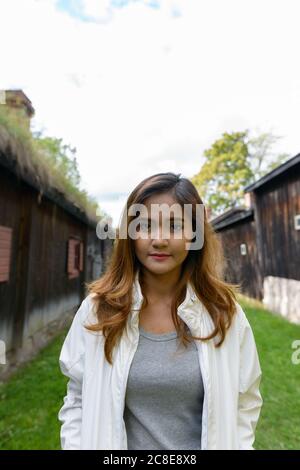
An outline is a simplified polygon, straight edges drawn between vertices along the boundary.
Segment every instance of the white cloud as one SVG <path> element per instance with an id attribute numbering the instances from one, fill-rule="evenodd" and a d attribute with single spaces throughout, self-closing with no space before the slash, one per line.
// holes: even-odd
<path id="1" fill-rule="evenodd" d="M 83 11 L 85 15 L 90 16 L 96 19 L 100 19 L 107 16 L 107 12 L 110 8 L 110 0 L 101 0 L 99 3 L 99 0 L 83 0 Z"/>
<path id="2" fill-rule="evenodd" d="M 114 10 L 113 20 L 105 24 L 82 22 L 56 9 L 54 0 L 4 0 L 1 4 L 1 21 L 0 40 L 2 45 L 1 58 L 0 89 L 12 87 L 23 88 L 36 107 L 35 128 L 45 127 L 48 134 L 62 137 L 77 148 L 79 164 L 85 186 L 92 193 L 129 193 L 140 180 L 156 172 L 169 170 L 191 176 L 198 171 L 203 161 L 203 151 L 224 131 L 259 128 L 263 131 L 271 128 L 285 138 L 278 145 L 278 150 L 295 154 L 299 151 L 298 122 L 300 79 L 300 63 L 297 59 L 300 33 L 298 26 L 300 7 L 297 1 L 241 1 L 236 0 L 201 2 L 197 0 L 163 1 L 160 10 L 146 7 L 142 1 L 132 2 L 126 7 Z M 102 18 L 109 6 L 105 0 L 84 0 L 84 13 L 97 19 Z M 99 199 L 105 210 L 112 210 L 113 218 L 117 221 L 120 202 Z M 180 17 L 171 17 L 174 7 L 180 12 Z"/>

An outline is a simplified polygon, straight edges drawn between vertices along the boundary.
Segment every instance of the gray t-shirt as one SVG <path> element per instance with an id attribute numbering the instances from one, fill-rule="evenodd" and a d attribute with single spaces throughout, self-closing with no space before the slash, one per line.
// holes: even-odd
<path id="1" fill-rule="evenodd" d="M 139 326 L 140 334 L 138 346 L 131 364 L 128 377 L 125 401 L 124 416 L 128 445 L 128 450 L 151 450 L 201 450 L 202 415 L 204 391 L 196 344 L 193 339 L 186 348 L 180 343 L 176 331 L 164 334 L 156 334 L 148 332 Z M 187 325 L 185 330 L 189 332 Z"/>

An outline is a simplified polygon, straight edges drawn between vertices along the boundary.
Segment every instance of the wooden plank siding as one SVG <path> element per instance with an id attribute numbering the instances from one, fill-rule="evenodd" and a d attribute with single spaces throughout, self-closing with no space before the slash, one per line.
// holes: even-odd
<path id="1" fill-rule="evenodd" d="M 76 215 L 76 208 L 71 212 L 68 204 L 60 204 L 60 199 L 53 200 L 45 195 L 41 197 L 36 189 L 8 168 L 0 164 L 0 227 L 4 227 L 0 233 L 0 255 L 2 260 L 1 271 L 3 282 L 0 281 L 0 339 L 5 342 L 10 364 L 18 362 L 23 356 L 23 351 L 39 349 L 39 335 L 46 338 L 51 325 L 63 325 L 65 320 L 76 311 L 86 294 L 85 283 L 93 280 L 103 272 L 105 262 L 100 253 L 110 256 L 112 241 L 99 240 L 96 235 L 96 224 L 85 222 L 82 214 Z M 97 270 L 91 268 L 94 264 L 94 259 L 87 256 L 87 247 L 88 243 L 93 252 L 98 254 Z M 73 261 L 70 265 L 68 250 L 69 240 L 74 240 Z M 69 276 L 68 263 L 73 275 Z M 59 326 L 53 326 L 55 332 Z"/>
<path id="2" fill-rule="evenodd" d="M 264 261 L 264 277 L 269 275 L 291 279 L 300 280 L 300 231 L 295 229 L 294 224 L 294 218 L 296 214 L 300 214 L 300 179 L 296 172 L 288 174 L 284 181 L 271 182 L 268 186 L 256 191 L 256 203 L 258 207 L 260 218 L 260 228 L 262 240 L 262 253 Z"/>
<path id="3" fill-rule="evenodd" d="M 250 209 L 240 207 L 232 209 L 210 221 L 221 238 L 227 262 L 226 277 L 229 281 L 241 284 L 243 292 L 262 301 L 270 309 L 281 314 L 292 321 L 300 323 L 300 230 L 295 227 L 295 218 L 300 216 L 300 153 L 245 189 L 248 201 L 251 205 Z M 241 257 L 239 247 L 241 243 L 246 243 L 248 251 L 247 256 Z M 248 216 L 249 210 L 253 211 L 253 219 Z"/>
<path id="4" fill-rule="evenodd" d="M 12 232 L 12 228 L 0 226 L 0 282 L 5 282 L 9 281 L 10 268 L 11 256 L 11 250 Z"/>
<path id="5" fill-rule="evenodd" d="M 225 273 L 225 280 L 229 282 L 240 284 L 243 292 L 249 296 L 259 298 L 261 297 L 257 253 L 255 226 L 255 222 L 252 220 L 246 219 L 238 223 L 231 225 L 219 232 L 219 236 L 221 240 L 227 265 Z M 246 244 L 246 255 L 241 254 L 241 244 Z"/>

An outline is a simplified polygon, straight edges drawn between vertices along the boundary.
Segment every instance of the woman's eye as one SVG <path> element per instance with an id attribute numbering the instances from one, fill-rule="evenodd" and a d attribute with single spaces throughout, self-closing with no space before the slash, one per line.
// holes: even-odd
<path id="1" fill-rule="evenodd" d="M 139 225 L 141 231 L 148 231 L 150 228 L 150 223 L 148 222 L 140 222 Z"/>
<path id="2" fill-rule="evenodd" d="M 151 230 L 151 225 L 152 225 L 150 221 L 141 221 L 143 222 L 139 222 L 139 230 L 143 232 L 147 232 Z M 174 222 L 171 221 L 170 224 L 170 230 L 173 231 L 177 231 L 175 232 L 182 231 L 183 229 L 183 224 L 179 222 L 174 223 Z M 154 225 L 155 227 L 155 224 Z"/>
<path id="3" fill-rule="evenodd" d="M 171 228 L 176 231 L 181 231 L 183 227 L 182 223 L 177 223 L 171 222 Z"/>

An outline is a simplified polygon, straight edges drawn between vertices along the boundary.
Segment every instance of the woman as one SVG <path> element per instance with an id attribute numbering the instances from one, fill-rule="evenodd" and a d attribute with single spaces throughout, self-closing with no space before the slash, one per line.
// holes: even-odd
<path id="1" fill-rule="evenodd" d="M 77 312 L 62 348 L 59 360 L 62 373 L 69 378 L 67 393 L 59 413 L 61 424 L 61 446 L 66 449 L 253 449 L 256 427 L 262 404 L 262 398 L 259 389 L 261 374 L 259 359 L 251 327 L 235 296 L 238 286 L 223 281 L 224 260 L 220 242 L 207 220 L 203 203 L 194 185 L 187 179 L 173 173 L 159 173 L 142 181 L 129 196 L 111 258 L 104 275 L 87 286 L 89 292 Z M 165 208 L 157 214 L 153 208 Z M 193 210 L 184 212 L 187 207 Z"/>

